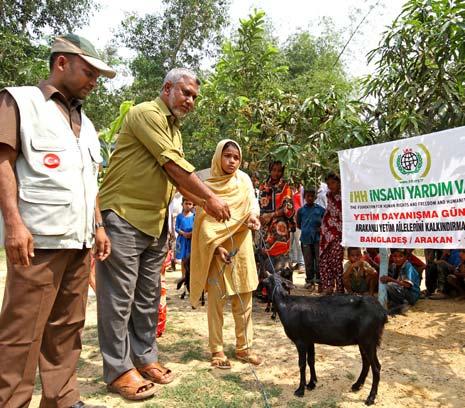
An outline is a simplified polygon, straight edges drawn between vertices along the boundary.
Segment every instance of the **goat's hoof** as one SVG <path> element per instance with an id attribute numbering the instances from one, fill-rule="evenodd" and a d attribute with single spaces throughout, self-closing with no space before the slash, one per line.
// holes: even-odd
<path id="1" fill-rule="evenodd" d="M 365 405 L 369 406 L 374 404 L 375 402 L 375 397 L 373 397 L 369 396 L 365 402 Z"/>
<path id="2" fill-rule="evenodd" d="M 180 299 L 184 300 L 185 298 L 185 294 L 182 294 L 180 297 Z"/>
<path id="3" fill-rule="evenodd" d="M 271 309 L 270 307 L 266 307 L 265 310 L 266 313 L 268 313 L 272 310 Z"/>
<path id="4" fill-rule="evenodd" d="M 298 397 L 303 397 L 305 392 L 304 387 L 299 387 L 296 391 L 295 389 L 294 395 Z"/>
<path id="5" fill-rule="evenodd" d="M 352 392 L 357 392 L 362 388 L 363 384 L 355 383 L 354 383 L 351 388 Z"/>
<path id="6" fill-rule="evenodd" d="M 306 388 L 309 390 L 312 390 L 316 388 L 316 383 L 312 381 L 311 381 L 307 384 Z"/>

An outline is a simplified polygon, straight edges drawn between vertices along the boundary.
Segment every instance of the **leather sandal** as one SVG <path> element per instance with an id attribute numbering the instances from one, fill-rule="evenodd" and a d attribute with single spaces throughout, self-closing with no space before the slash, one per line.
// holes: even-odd
<path id="1" fill-rule="evenodd" d="M 246 350 L 247 351 L 236 352 L 236 358 L 239 360 L 243 362 L 249 363 L 256 366 L 260 366 L 263 362 L 265 360 L 255 354 Z"/>
<path id="2" fill-rule="evenodd" d="M 143 400 L 152 397 L 156 393 L 155 384 L 151 381 L 145 380 L 138 371 L 137 369 L 133 368 L 120 376 L 106 387 L 109 392 L 120 394 L 124 398 L 128 400 Z"/>
<path id="3" fill-rule="evenodd" d="M 223 369 L 231 369 L 231 364 L 229 360 L 226 356 L 212 356 L 211 361 L 211 366 L 216 368 Z"/>
<path id="4" fill-rule="evenodd" d="M 158 362 L 154 362 L 149 364 L 142 367 L 138 368 L 139 373 L 145 378 L 153 382 L 153 383 L 165 385 L 170 383 L 174 380 L 174 376 L 171 370 L 163 366 Z"/>

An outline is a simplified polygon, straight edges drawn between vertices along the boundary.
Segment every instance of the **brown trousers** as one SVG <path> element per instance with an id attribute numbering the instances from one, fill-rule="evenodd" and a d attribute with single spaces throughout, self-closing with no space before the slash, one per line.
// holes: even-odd
<path id="1" fill-rule="evenodd" d="M 76 369 L 81 349 L 81 332 L 84 325 L 90 262 L 90 251 L 86 249 L 36 249 L 31 267 L 8 264 L 7 276 L 3 303 L 0 315 L 0 408 L 14 408 L 27 407 L 32 397 L 37 366 L 39 366 L 42 388 L 41 408 L 62 408 L 69 407 L 80 400 L 77 384 Z"/>

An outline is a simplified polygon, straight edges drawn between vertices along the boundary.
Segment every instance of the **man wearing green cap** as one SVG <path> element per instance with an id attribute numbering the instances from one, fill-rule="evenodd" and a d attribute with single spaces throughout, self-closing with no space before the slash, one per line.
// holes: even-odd
<path id="1" fill-rule="evenodd" d="M 90 249 L 95 242 L 97 259 L 104 260 L 110 254 L 110 242 L 101 224 L 101 217 L 96 198 L 98 189 L 97 178 L 101 158 L 99 141 L 94 127 L 81 108 L 82 101 L 93 89 L 99 76 L 115 77 L 115 72 L 101 60 L 91 43 L 83 38 L 73 34 L 57 37 L 52 47 L 50 61 L 50 77 L 36 86 L 6 88 L 0 92 L 0 208 L 4 222 L 4 242 L 7 258 L 7 277 L 0 319 L 0 406 L 14 408 L 28 406 L 33 393 L 36 370 L 39 364 L 42 387 L 41 407 L 83 407 L 77 386 L 76 367 L 81 349 L 80 335 L 84 324 L 90 261 Z"/>

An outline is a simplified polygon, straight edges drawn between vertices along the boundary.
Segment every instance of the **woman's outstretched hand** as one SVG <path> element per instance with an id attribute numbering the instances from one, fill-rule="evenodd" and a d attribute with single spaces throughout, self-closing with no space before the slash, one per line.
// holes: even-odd
<path id="1" fill-rule="evenodd" d="M 248 229 L 249 228 L 253 230 L 257 230 L 260 229 L 261 224 L 260 223 L 259 217 L 257 215 L 251 214 L 247 222 Z"/>

